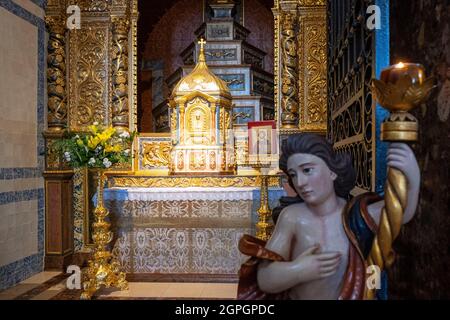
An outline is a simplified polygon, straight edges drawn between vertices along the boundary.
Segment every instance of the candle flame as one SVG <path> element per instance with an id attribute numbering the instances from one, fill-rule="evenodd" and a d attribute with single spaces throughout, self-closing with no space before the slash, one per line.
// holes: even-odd
<path id="1" fill-rule="evenodd" d="M 401 62 L 397 64 L 396 63 L 395 68 L 400 69 L 405 67 L 403 66 L 405 66 L 403 62 Z"/>

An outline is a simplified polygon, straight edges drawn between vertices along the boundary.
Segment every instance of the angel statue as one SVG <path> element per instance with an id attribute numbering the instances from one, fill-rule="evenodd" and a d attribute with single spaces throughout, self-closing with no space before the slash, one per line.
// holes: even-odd
<path id="1" fill-rule="evenodd" d="M 356 177 L 350 156 L 343 153 L 336 153 L 330 143 L 322 136 L 306 133 L 290 135 L 282 147 L 279 166 L 287 176 L 289 184 L 297 193 L 297 197 L 291 197 L 277 218 L 275 228 L 271 237 L 266 243 L 248 235 L 242 238 L 239 245 L 241 252 L 252 257 L 241 266 L 237 299 L 365 299 L 368 290 L 369 266 L 367 262 L 377 232 L 385 202 L 380 195 L 370 192 L 350 198 L 350 191 L 354 188 Z M 390 143 L 387 155 L 387 165 L 402 172 L 408 181 L 407 194 L 407 203 L 401 223 L 406 223 L 412 219 L 417 208 L 420 180 L 420 171 L 414 154 L 408 145 L 403 143 Z M 387 299 L 387 276 L 383 269 L 380 273 L 378 286 L 375 290 L 375 299 Z"/>

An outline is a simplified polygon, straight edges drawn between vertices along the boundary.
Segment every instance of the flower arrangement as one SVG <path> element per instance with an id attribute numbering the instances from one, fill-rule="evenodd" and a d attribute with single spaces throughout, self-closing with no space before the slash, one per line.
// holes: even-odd
<path id="1" fill-rule="evenodd" d="M 89 127 L 89 131 L 84 133 L 70 134 L 67 137 L 55 142 L 55 147 L 63 156 L 65 161 L 69 163 L 71 167 L 76 168 L 82 167 L 95 168 L 108 168 L 117 163 L 129 163 L 133 157 L 130 150 L 135 134 L 125 131 L 119 134 L 113 126 L 106 127 L 99 125 L 96 121 L 94 124 Z"/>

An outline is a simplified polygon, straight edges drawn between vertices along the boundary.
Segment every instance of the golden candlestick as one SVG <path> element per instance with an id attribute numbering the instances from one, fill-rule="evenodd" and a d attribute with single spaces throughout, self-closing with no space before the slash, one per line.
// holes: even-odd
<path id="1" fill-rule="evenodd" d="M 259 161 L 252 163 L 251 162 L 251 166 L 259 171 L 261 180 L 260 195 L 260 206 L 257 211 L 259 219 L 256 225 L 256 237 L 260 239 L 265 241 L 269 240 L 273 230 L 274 226 L 271 217 L 271 210 L 269 205 L 268 194 L 268 180 L 269 176 L 263 172 L 263 169 L 270 167 L 270 163 L 264 163 Z"/>
<path id="2" fill-rule="evenodd" d="M 380 105 L 391 112 L 390 116 L 381 124 L 381 140 L 392 142 L 410 142 L 417 141 L 418 135 L 418 120 L 408 112 L 426 100 L 434 86 L 432 77 L 425 79 L 425 71 L 423 66 L 419 64 L 411 64 L 399 63 L 382 71 L 381 80 L 373 79 L 373 90 Z M 367 259 L 367 265 L 376 265 L 382 270 L 388 268 L 393 264 L 395 257 L 392 246 L 400 231 L 403 221 L 403 216 L 407 203 L 408 181 L 402 172 L 396 169 L 388 167 L 384 199 L 385 205 L 382 210 L 377 233 L 374 239 L 371 251 Z M 366 289 L 365 298 L 372 300 L 375 296 L 375 289 Z"/>
<path id="3" fill-rule="evenodd" d="M 107 245 L 111 242 L 113 235 L 110 229 L 110 224 L 104 220 L 109 214 L 103 203 L 103 192 L 105 180 L 105 175 L 104 170 L 97 170 L 98 181 L 97 194 L 97 204 L 94 213 L 95 218 L 93 236 L 94 248 L 93 259 L 89 260 L 89 265 L 85 275 L 85 280 L 83 283 L 83 290 L 80 299 L 86 300 L 91 298 L 95 292 L 101 288 L 101 286 L 107 287 L 117 287 L 123 290 L 128 290 L 128 284 L 125 278 L 125 273 L 120 271 L 118 262 L 113 259 L 110 251 L 108 250 Z"/>

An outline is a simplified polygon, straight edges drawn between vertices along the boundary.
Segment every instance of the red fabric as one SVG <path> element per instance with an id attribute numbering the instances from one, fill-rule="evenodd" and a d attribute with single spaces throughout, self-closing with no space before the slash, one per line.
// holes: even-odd
<path id="1" fill-rule="evenodd" d="M 267 249 L 265 247 L 266 242 L 249 235 L 244 235 L 240 240 L 239 245 L 239 249 L 243 254 L 251 256 L 241 267 L 239 271 L 239 276 L 238 293 L 237 300 L 282 300 L 288 298 L 287 291 L 277 294 L 269 294 L 260 290 L 257 281 L 257 273 L 258 265 L 262 260 L 277 261 L 284 261 L 283 257 L 274 252 Z"/>

